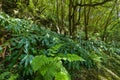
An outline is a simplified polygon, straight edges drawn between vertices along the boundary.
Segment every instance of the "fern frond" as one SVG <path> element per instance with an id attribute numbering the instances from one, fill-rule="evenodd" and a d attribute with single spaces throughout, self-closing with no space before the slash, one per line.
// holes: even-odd
<path id="1" fill-rule="evenodd" d="M 63 55 L 65 54 L 60 54 L 58 55 L 61 59 L 71 61 L 69 62 L 76 61 L 85 61 L 83 58 L 75 54 L 69 54 Z"/>

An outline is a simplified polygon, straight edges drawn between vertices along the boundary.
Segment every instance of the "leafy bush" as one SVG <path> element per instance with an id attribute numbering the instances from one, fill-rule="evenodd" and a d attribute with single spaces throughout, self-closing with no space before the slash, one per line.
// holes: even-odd
<path id="1" fill-rule="evenodd" d="M 54 64 L 56 68 L 57 63 L 58 64 L 62 66 L 58 69 L 65 69 L 60 62 L 61 62 L 61 59 L 56 60 L 56 59 L 58 55 L 57 49 L 59 49 L 59 45 L 56 45 L 61 42 L 61 43 L 64 42 L 59 39 L 60 35 L 57 34 L 48 30 L 46 30 L 42 28 L 40 28 L 36 25 L 31 22 L 25 20 L 17 19 L 12 18 L 7 15 L 6 15 L 3 13 L 1 13 L 1 17 L 2 16 L 0 20 L 1 22 L 1 27 L 5 29 L 8 33 L 9 32 L 10 37 L 6 37 L 8 38 L 1 46 L 1 50 L 3 46 L 4 47 L 7 47 L 7 51 L 6 50 L 5 54 L 8 53 L 7 54 L 4 60 L 4 65 L 8 65 L 5 67 L 10 69 L 14 67 L 18 69 L 19 70 L 17 70 L 21 77 L 25 77 L 28 78 L 27 75 L 34 75 L 34 73 L 31 67 L 31 63 L 34 57 L 34 56 L 39 55 L 46 54 L 47 56 L 56 54 L 55 59 L 51 56 L 50 60 L 48 57 L 48 61 L 53 62 L 53 64 L 51 66 Z M 78 58 L 76 59 L 72 58 L 72 56 L 71 55 L 67 55 L 69 56 L 65 58 L 64 56 L 61 55 L 61 57 L 63 57 L 63 59 L 74 60 L 72 61 L 79 59 L 80 58 L 76 56 L 78 55 L 73 55 L 73 57 Z M 56 78 L 59 77 L 58 75 L 62 75 L 61 73 L 65 74 L 63 72 L 59 72 Z M 47 60 L 47 57 L 41 56 L 44 58 Z M 45 61 L 42 63 L 46 64 Z M 53 61 L 57 61 L 60 63 L 55 62 Z M 12 63 L 9 62 L 11 61 Z M 2 37 L 4 37 L 3 35 Z M 62 54 L 61 52 L 60 54 Z M 35 66 L 37 66 L 36 64 Z M 48 76 L 47 78 L 49 78 Z M 8 47 L 9 46 L 11 47 Z M 2 52 L 3 54 L 3 51 Z M 48 64 L 47 65 L 48 67 Z M 53 67 L 54 69 L 54 66 Z"/>
<path id="2" fill-rule="evenodd" d="M 69 71 L 66 71 L 70 69 L 72 71 L 75 69 L 80 69 L 81 66 L 83 66 L 90 69 L 91 68 L 101 68 L 101 64 L 106 64 L 109 56 L 115 57 L 118 56 L 117 58 L 120 59 L 118 55 L 120 54 L 119 47 L 120 46 L 115 44 L 117 43 L 107 43 L 100 41 L 89 40 L 87 41 L 80 39 L 74 40 L 69 37 L 62 35 L 56 33 L 42 27 L 35 24 L 31 21 L 23 20 L 25 19 L 20 19 L 12 18 L 7 15 L 3 13 L 0 13 L 0 32 L 5 32 L 0 34 L 0 53 L 5 56 L 3 60 L 2 59 L 2 63 L 7 70 L 11 73 L 11 70 L 18 74 L 20 76 L 16 76 L 20 79 L 40 79 L 51 80 L 55 78 L 55 80 L 58 80 L 64 77 L 64 79 L 62 80 L 70 80 Z"/>

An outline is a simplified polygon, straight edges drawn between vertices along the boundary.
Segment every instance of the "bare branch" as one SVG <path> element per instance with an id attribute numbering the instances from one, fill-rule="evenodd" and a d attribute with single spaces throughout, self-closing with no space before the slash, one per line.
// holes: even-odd
<path id="1" fill-rule="evenodd" d="M 112 1 L 114 0 L 105 0 L 103 1 L 98 3 L 88 4 L 76 4 L 76 6 L 81 6 L 81 7 L 85 6 L 89 6 L 93 7 L 97 6 L 102 5 L 108 2 Z"/>

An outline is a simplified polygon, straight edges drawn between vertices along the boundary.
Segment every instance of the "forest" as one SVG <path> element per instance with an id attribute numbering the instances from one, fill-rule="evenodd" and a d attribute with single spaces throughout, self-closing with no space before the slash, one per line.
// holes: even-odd
<path id="1" fill-rule="evenodd" d="M 120 0 L 0 0 L 0 80 L 120 80 Z"/>

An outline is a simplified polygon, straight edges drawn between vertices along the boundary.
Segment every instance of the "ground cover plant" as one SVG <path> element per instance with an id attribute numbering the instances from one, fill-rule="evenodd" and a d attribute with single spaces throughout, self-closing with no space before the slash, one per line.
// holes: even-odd
<path id="1" fill-rule="evenodd" d="M 120 23 L 119 8 L 120 0 L 101 0 L 103 1 L 97 0 L 0 0 L 0 58 L 0 80 L 120 80 L 120 27 L 119 29 Z"/>

